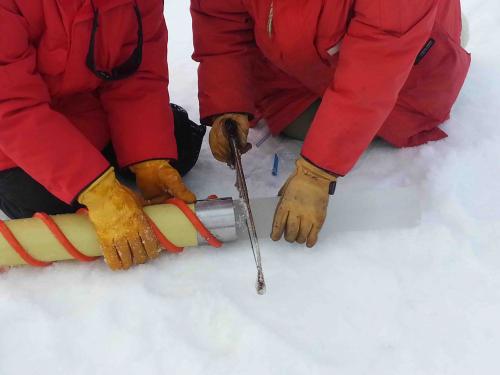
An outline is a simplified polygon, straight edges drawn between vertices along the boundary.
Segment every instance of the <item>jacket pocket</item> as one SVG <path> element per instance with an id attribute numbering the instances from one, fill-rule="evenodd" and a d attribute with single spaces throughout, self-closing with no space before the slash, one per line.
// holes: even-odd
<path id="1" fill-rule="evenodd" d="M 461 90 L 468 72 L 471 60 L 470 54 L 463 49 L 460 44 L 455 41 L 446 33 L 436 29 L 430 36 L 435 42 L 427 52 L 413 68 L 400 94 L 398 103 L 411 110 L 418 112 L 441 122 L 448 119 L 451 109 Z"/>

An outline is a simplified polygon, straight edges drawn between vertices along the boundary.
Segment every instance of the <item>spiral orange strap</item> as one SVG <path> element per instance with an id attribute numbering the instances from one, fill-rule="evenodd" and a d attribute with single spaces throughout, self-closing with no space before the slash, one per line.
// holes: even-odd
<path id="1" fill-rule="evenodd" d="M 40 219 L 47 227 L 57 240 L 72 257 L 82 262 L 89 262 L 97 259 L 100 257 L 90 257 L 80 252 L 69 240 L 51 217 L 43 213 L 36 213 L 34 217 Z M 192 224 L 197 231 L 201 234 L 208 244 L 216 248 L 220 248 L 223 244 L 211 233 L 184 201 L 176 198 L 172 198 L 165 203 L 175 205 L 183 213 Z M 38 260 L 33 257 L 27 252 L 4 222 L 0 220 L 0 233 L 5 239 L 16 253 L 28 264 L 35 267 L 45 267 L 51 265 L 53 262 L 46 262 Z M 168 240 L 153 221 L 148 218 L 149 223 L 161 245 L 169 252 L 178 253 L 183 251 L 183 248 L 177 246 Z M 87 210 L 79 209 L 76 214 L 87 214 Z"/>
<path id="2" fill-rule="evenodd" d="M 91 257 L 86 255 L 82 253 L 70 242 L 66 236 L 50 216 L 44 213 L 36 213 L 33 217 L 40 219 L 47 227 L 58 241 L 72 257 L 82 262 L 89 262 L 94 261 L 100 257 Z"/>
<path id="3" fill-rule="evenodd" d="M 175 245 L 165 237 L 161 231 L 160 231 L 158 227 L 152 220 L 148 218 L 148 221 L 156 237 L 164 249 L 168 251 L 169 252 L 175 253 L 179 253 L 183 251 L 183 248 Z"/>
<path id="4" fill-rule="evenodd" d="M 0 221 L 0 232 L 16 253 L 28 264 L 35 267 L 46 267 L 52 264 L 51 262 L 46 262 L 40 261 L 32 257 L 24 248 L 13 234 L 4 221 Z"/>
<path id="5" fill-rule="evenodd" d="M 148 217 L 148 222 L 150 225 L 156 237 L 164 249 L 169 252 L 175 253 L 179 253 L 183 251 L 183 248 L 179 247 L 175 245 L 165 237 L 156 224 L 149 218 Z M 80 208 L 76 213 L 79 215 L 87 215 L 89 211 L 85 208 Z"/>
<path id="6" fill-rule="evenodd" d="M 216 238 L 205 226 L 201 221 L 185 202 L 177 198 L 170 198 L 166 203 L 175 205 L 178 209 L 179 208 L 192 224 L 195 228 L 203 237 L 207 242 L 207 243 L 213 247 L 218 248 L 222 247 L 223 243 Z"/>

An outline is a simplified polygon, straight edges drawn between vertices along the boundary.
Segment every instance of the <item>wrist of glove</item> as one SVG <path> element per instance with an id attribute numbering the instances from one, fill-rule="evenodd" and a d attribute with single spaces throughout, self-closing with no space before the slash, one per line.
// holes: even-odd
<path id="1" fill-rule="evenodd" d="M 143 211 L 137 196 L 127 188 L 119 183 L 115 176 L 114 169 L 110 169 L 78 196 L 78 201 L 88 208 L 89 218 L 93 224 L 107 264 L 112 270 L 127 269 L 133 265 L 145 263 L 149 259 L 156 258 L 161 250 L 158 242 Z"/>
<path id="2" fill-rule="evenodd" d="M 331 184 L 337 181 L 337 177 L 317 167 L 301 157 L 296 163 L 296 169 L 286 182 L 279 193 L 281 197 L 276 210 L 273 225 L 271 237 L 274 241 L 280 240 L 283 235 L 288 242 L 296 242 L 302 244 L 306 243 L 307 247 L 313 247 L 317 242 L 319 233 L 323 225 L 326 218 L 330 189 Z"/>
<path id="3" fill-rule="evenodd" d="M 237 125 L 237 131 L 238 145 L 242 154 L 247 152 L 253 147 L 247 142 L 250 125 L 248 115 L 244 114 L 229 113 L 219 116 L 213 121 L 209 136 L 209 142 L 210 148 L 215 159 L 221 162 L 230 163 L 232 156 L 228 137 L 225 126 L 225 122 L 228 120 L 233 120 Z"/>
<path id="4" fill-rule="evenodd" d="M 195 203 L 196 197 L 184 184 L 180 175 L 177 170 L 173 168 L 167 160 L 151 160 L 135 164 L 129 168 L 135 174 L 137 186 L 141 192 L 143 197 L 151 203 L 161 203 L 170 198 L 175 197 L 180 199 L 187 203 Z"/>

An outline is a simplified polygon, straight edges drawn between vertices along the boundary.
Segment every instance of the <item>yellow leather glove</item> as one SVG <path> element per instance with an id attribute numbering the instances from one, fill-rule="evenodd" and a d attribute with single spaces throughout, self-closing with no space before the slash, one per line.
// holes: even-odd
<path id="1" fill-rule="evenodd" d="M 248 116 L 245 114 L 241 114 L 227 113 L 216 118 L 212 125 L 209 136 L 209 144 L 213 155 L 216 160 L 226 163 L 231 162 L 231 158 L 232 156 L 227 133 L 225 127 L 225 121 L 229 119 L 233 120 L 238 124 L 237 131 L 239 147 L 242 154 L 243 154 L 250 150 L 251 146 L 247 141 L 250 126 Z"/>
<path id="2" fill-rule="evenodd" d="M 119 183 L 115 176 L 113 168 L 110 168 L 105 174 L 79 195 L 78 201 L 88 208 L 89 217 L 95 227 L 105 260 L 109 267 L 114 270 L 127 269 L 133 265 L 145 263 L 149 259 L 156 258 L 160 251 L 160 246 L 150 226 L 138 200 L 134 193 Z"/>
<path id="3" fill-rule="evenodd" d="M 135 164 L 129 168 L 136 176 L 136 183 L 144 198 L 152 203 L 160 203 L 169 198 L 175 197 L 180 199 L 187 203 L 195 203 L 196 197 L 184 184 L 180 175 L 177 170 L 173 168 L 167 160 L 152 160 Z"/>
<path id="4" fill-rule="evenodd" d="M 297 242 L 301 244 L 306 243 L 308 247 L 313 247 L 316 243 L 318 239 L 318 235 L 325 221 L 329 199 L 330 185 L 338 179 L 333 175 L 319 168 L 302 158 L 296 161 L 296 170 L 289 178 L 278 194 L 281 196 L 275 213 L 271 237 L 275 241 L 279 241 L 284 232 L 285 238 L 288 242 Z"/>

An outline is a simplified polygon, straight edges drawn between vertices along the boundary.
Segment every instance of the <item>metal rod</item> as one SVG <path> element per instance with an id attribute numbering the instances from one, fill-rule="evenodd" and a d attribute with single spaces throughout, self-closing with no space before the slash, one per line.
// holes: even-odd
<path id="1" fill-rule="evenodd" d="M 256 287 L 257 293 L 261 295 L 265 294 L 266 286 L 263 273 L 261 256 L 257 233 L 253 216 L 250 206 L 250 201 L 245 177 L 241 160 L 241 155 L 237 138 L 237 125 L 233 120 L 228 120 L 226 123 L 226 128 L 228 132 L 230 145 L 233 157 L 233 166 L 236 171 L 236 186 L 239 191 L 243 204 L 246 224 L 253 254 L 257 270 L 257 274 Z"/>

